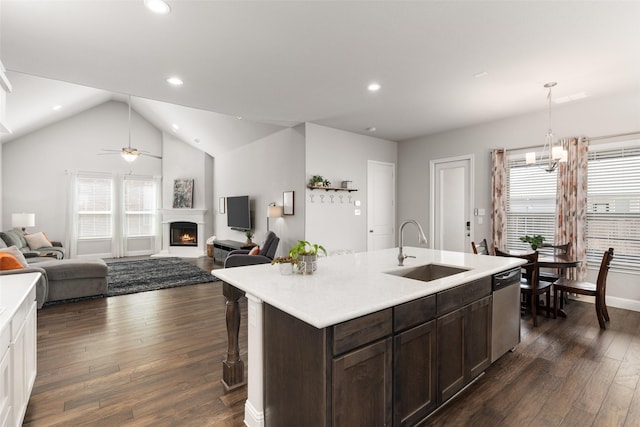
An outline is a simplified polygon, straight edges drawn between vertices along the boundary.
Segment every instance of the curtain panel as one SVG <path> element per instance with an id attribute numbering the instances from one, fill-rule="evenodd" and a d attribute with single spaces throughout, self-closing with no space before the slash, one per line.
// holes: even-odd
<path id="1" fill-rule="evenodd" d="M 505 149 L 493 150 L 491 154 L 492 160 L 492 212 L 491 216 L 492 222 L 492 245 L 489 249 L 490 255 L 494 252 L 493 248 L 496 247 L 502 250 L 506 250 L 507 228 L 506 208 L 507 198 L 506 183 L 507 173 L 506 162 L 507 154 Z"/>
<path id="2" fill-rule="evenodd" d="M 582 260 L 580 267 L 573 269 L 567 269 L 568 278 L 576 280 L 584 280 L 587 272 L 587 255 L 586 228 L 588 152 L 588 141 L 584 138 L 573 138 L 561 141 L 568 152 L 567 162 L 559 164 L 557 179 L 556 232 L 555 239 L 556 244 L 573 243 L 569 249 L 568 258 Z"/>

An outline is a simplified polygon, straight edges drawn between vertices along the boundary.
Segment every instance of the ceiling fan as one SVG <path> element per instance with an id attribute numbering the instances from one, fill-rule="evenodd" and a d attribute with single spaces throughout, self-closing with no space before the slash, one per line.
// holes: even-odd
<path id="1" fill-rule="evenodd" d="M 99 153 L 99 155 L 103 155 L 120 154 L 124 160 L 130 163 L 134 161 L 141 155 L 162 159 L 162 157 L 157 155 L 151 154 L 145 151 L 140 150 L 131 146 L 131 97 L 132 96 L 128 95 L 128 146 L 124 147 L 120 150 L 112 149 L 102 149 L 107 153 Z"/>

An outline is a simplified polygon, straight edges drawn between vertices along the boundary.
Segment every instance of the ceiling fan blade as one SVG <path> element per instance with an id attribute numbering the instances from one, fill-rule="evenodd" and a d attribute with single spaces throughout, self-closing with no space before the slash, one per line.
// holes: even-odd
<path id="1" fill-rule="evenodd" d="M 108 149 L 102 149 L 102 151 L 117 153 L 120 153 L 121 151 L 122 150 Z"/>
<path id="2" fill-rule="evenodd" d="M 157 155 L 152 154 L 144 152 L 142 152 L 139 154 L 146 156 L 152 157 L 162 160 L 162 157 Z"/>

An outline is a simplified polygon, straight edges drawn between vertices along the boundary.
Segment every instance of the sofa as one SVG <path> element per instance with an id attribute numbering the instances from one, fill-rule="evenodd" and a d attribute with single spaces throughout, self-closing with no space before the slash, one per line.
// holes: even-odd
<path id="1" fill-rule="evenodd" d="M 44 304 L 48 302 L 72 299 L 100 295 L 106 295 L 108 288 L 106 263 L 102 259 L 92 260 L 64 259 L 65 251 L 60 243 L 43 240 L 37 235 L 33 240 L 26 236 L 18 229 L 13 229 L 0 233 L 0 251 L 10 253 L 16 265 L 4 270 L 0 266 L 0 284 L 2 276 L 12 274 L 21 274 L 33 272 L 41 272 L 41 277 L 36 286 L 36 298 L 38 308 L 42 308 Z"/>
<path id="2" fill-rule="evenodd" d="M 8 230 L 0 232 L 0 249 L 12 246 L 16 246 L 21 251 L 25 258 L 29 259 L 34 258 L 48 258 L 63 259 L 65 256 L 65 250 L 60 242 L 53 241 L 49 241 L 45 234 L 41 232 L 32 234 L 26 234 L 18 228 L 13 228 Z"/>

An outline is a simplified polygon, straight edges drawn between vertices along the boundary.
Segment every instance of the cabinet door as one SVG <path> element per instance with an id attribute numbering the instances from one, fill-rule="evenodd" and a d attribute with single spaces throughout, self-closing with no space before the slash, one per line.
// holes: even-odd
<path id="1" fill-rule="evenodd" d="M 438 404 L 441 404 L 451 397 L 465 385 L 465 343 L 466 337 L 465 312 L 464 308 L 452 312 L 437 319 L 438 355 Z"/>
<path id="2" fill-rule="evenodd" d="M 394 336 L 394 426 L 403 426 L 414 425 L 429 414 L 436 406 L 436 370 L 437 366 L 436 349 L 436 321 L 434 320 Z"/>
<path id="3" fill-rule="evenodd" d="M 9 348 L 0 348 L 0 426 L 8 426 L 12 424 L 10 421 L 12 416 L 11 395 L 11 382 L 10 359 L 10 353 Z"/>
<path id="4" fill-rule="evenodd" d="M 332 365 L 332 423 L 333 427 L 342 426 L 391 426 L 392 404 L 392 338 L 387 338 L 346 354 L 333 360 Z"/>
<path id="5" fill-rule="evenodd" d="M 467 382 L 472 380 L 490 366 L 491 362 L 491 346 L 492 296 L 488 296 L 467 306 L 468 315 L 466 335 L 466 353 L 465 362 L 468 377 Z"/>
<path id="6" fill-rule="evenodd" d="M 17 426 L 22 425 L 22 421 L 28 401 L 26 382 L 26 347 L 24 322 L 16 333 L 11 346 L 12 396 L 12 404 L 13 420 L 11 424 Z"/>

